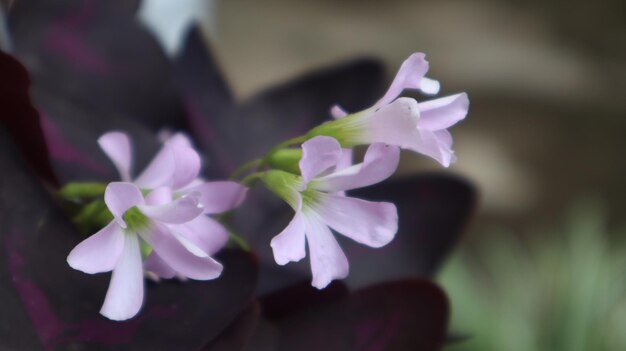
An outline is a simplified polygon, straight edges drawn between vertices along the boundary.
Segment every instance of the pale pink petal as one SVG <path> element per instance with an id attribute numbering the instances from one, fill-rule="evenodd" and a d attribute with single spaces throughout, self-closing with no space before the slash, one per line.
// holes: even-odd
<path id="1" fill-rule="evenodd" d="M 163 186 L 172 186 L 174 175 L 176 170 L 175 167 L 175 157 L 174 150 L 167 144 L 165 144 L 144 170 L 136 179 L 134 183 L 138 185 L 139 187 L 147 189 L 152 189 Z"/>
<path id="2" fill-rule="evenodd" d="M 302 144 L 302 157 L 299 163 L 302 176 L 305 182 L 308 182 L 323 172 L 332 167 L 336 166 L 341 158 L 342 152 L 341 146 L 337 140 L 331 137 L 325 136 L 317 136 L 307 141 Z"/>
<path id="3" fill-rule="evenodd" d="M 170 130 L 170 135 L 166 136 L 165 134 L 163 135 L 165 143 L 169 143 L 170 144 L 175 145 L 178 147 L 193 147 L 191 140 L 188 136 L 180 132 L 177 132 L 172 134 Z"/>
<path id="4" fill-rule="evenodd" d="M 222 273 L 222 265 L 207 255 L 204 257 L 199 256 L 189 251 L 170 231 L 167 227 L 159 223 L 153 222 L 148 230 L 139 233 L 142 237 L 154 250 L 162 259 L 163 261 L 175 271 L 184 276 L 192 279 L 201 280 L 208 280 L 217 278 Z"/>
<path id="5" fill-rule="evenodd" d="M 365 129 L 362 134 L 358 136 L 360 143 L 367 144 L 372 144 L 378 142 L 398 146 L 405 149 L 413 149 L 420 146 L 420 135 L 417 129 L 420 113 L 417 102 L 413 99 L 407 98 L 399 98 L 393 102 L 380 108 L 379 110 L 371 112 L 365 117 Z"/>
<path id="6" fill-rule="evenodd" d="M 343 148 L 341 157 L 338 162 L 335 168 L 335 171 L 341 170 L 349 167 L 353 165 L 353 149 Z"/>
<path id="7" fill-rule="evenodd" d="M 376 104 L 373 108 L 378 108 L 387 104 L 393 101 L 401 94 L 404 89 L 420 89 L 424 77 L 429 68 L 429 64 L 425 59 L 425 55 L 422 53 L 414 53 L 403 62 L 387 92 L 385 94 Z"/>
<path id="8" fill-rule="evenodd" d="M 319 218 L 307 214 L 304 218 L 306 222 L 306 237 L 309 249 L 312 274 L 312 286 L 321 289 L 327 286 L 332 280 L 345 278 L 349 272 L 349 265 L 346 257 L 330 230 Z"/>
<path id="9" fill-rule="evenodd" d="M 435 132 L 428 130 L 420 130 L 420 133 L 422 141 L 421 145 L 413 150 L 430 157 L 436 160 L 445 167 L 449 167 L 452 162 L 456 159 L 451 148 L 451 137 L 447 131 L 443 130 L 435 131 Z"/>
<path id="10" fill-rule="evenodd" d="M 174 278 L 176 276 L 176 272 L 168 265 L 163 261 L 157 253 L 153 251 L 148 258 L 144 261 L 144 270 L 152 273 L 159 277 L 159 278 L 168 279 Z"/>
<path id="11" fill-rule="evenodd" d="M 302 212 L 296 212 L 294 217 L 283 231 L 271 240 L 271 245 L 276 263 L 280 265 L 284 265 L 290 262 L 295 262 L 299 261 L 306 256 L 305 245 L 305 233 L 306 227 Z"/>
<path id="12" fill-rule="evenodd" d="M 365 155 L 363 162 L 335 172 L 323 177 L 315 179 L 312 185 L 315 189 L 327 192 L 335 192 L 349 190 L 368 186 L 382 181 L 392 175 L 398 167 L 400 155 L 400 151 L 398 147 L 379 143 L 370 145 Z"/>
<path id="13" fill-rule="evenodd" d="M 117 264 L 113 271 L 107 293 L 102 307 L 100 313 L 106 317 L 113 320 L 126 320 L 136 315 L 140 309 L 142 305 L 144 294 L 143 271 L 138 238 L 135 234 L 124 234 L 124 248 Z"/>
<path id="14" fill-rule="evenodd" d="M 464 119 L 468 113 L 469 105 L 469 100 L 466 93 L 462 93 L 419 103 L 418 105 L 420 112 L 420 119 L 418 125 L 420 129 L 426 129 L 434 131 L 444 129 L 449 127 Z"/>
<path id="15" fill-rule="evenodd" d="M 126 211 L 132 207 L 144 204 L 144 199 L 138 187 L 131 183 L 119 182 L 113 182 L 108 185 L 105 191 L 104 198 L 106 204 L 109 210 L 113 215 L 115 220 L 122 228 L 126 228 L 126 224 L 123 219 L 123 216 Z"/>
<path id="16" fill-rule="evenodd" d="M 160 187 L 153 190 L 147 195 L 145 199 L 146 205 L 163 205 L 172 202 L 173 198 L 172 189 L 169 187 Z"/>
<path id="17" fill-rule="evenodd" d="M 122 181 L 127 182 L 131 180 L 130 171 L 131 173 L 132 157 L 132 153 L 130 139 L 126 133 L 114 131 L 106 133 L 99 138 L 98 143 L 102 149 L 113 163 L 117 169 Z"/>
<path id="18" fill-rule="evenodd" d="M 124 238 L 124 232 L 114 220 L 105 227 L 80 243 L 71 251 L 67 258 L 68 264 L 73 268 L 89 274 L 111 271 L 115 266 L 123 250 Z"/>
<path id="19" fill-rule="evenodd" d="M 326 224 L 338 232 L 362 244 L 376 248 L 381 247 L 389 243 L 394 237 L 398 228 L 398 219 L 397 210 L 394 204 L 385 202 L 372 202 L 354 198 L 331 195 L 325 195 L 320 201 L 319 205 L 315 210 Z"/>
<path id="20" fill-rule="evenodd" d="M 348 113 L 338 105 L 333 105 L 335 106 L 332 106 L 330 111 L 331 115 L 334 119 L 339 119 L 344 117 L 349 114 Z"/>
<path id="21" fill-rule="evenodd" d="M 173 224 L 179 224 L 188 222 L 202 214 L 203 210 L 202 206 L 199 204 L 200 194 L 197 192 L 192 192 L 181 197 L 167 204 L 151 206 L 149 205 L 142 205 L 138 206 L 139 210 L 145 215 L 150 218 L 157 221 Z"/>
<path id="22" fill-rule="evenodd" d="M 439 81 L 428 78 L 422 78 L 420 85 L 420 89 L 422 93 L 430 95 L 434 95 L 438 93 L 440 89 L 440 85 Z"/>
<path id="23" fill-rule="evenodd" d="M 204 207 L 204 213 L 210 214 L 223 213 L 239 206 L 245 198 L 248 188 L 247 188 L 236 182 L 230 181 L 216 181 L 212 182 L 207 182 L 197 186 L 189 188 L 184 192 L 197 192 L 201 193 L 199 202 Z"/>
<path id="24" fill-rule="evenodd" d="M 194 148 L 189 147 L 172 145 L 175 159 L 175 168 L 172 186 L 175 189 L 180 189 L 192 182 L 199 174 L 201 166 L 201 162 L 200 157 Z"/>
<path id="25" fill-rule="evenodd" d="M 200 216 L 186 223 L 175 226 L 174 230 L 181 236 L 195 244 L 198 248 L 210 256 L 216 253 L 224 247 L 228 241 L 229 237 L 228 231 L 222 224 L 207 216 Z"/>

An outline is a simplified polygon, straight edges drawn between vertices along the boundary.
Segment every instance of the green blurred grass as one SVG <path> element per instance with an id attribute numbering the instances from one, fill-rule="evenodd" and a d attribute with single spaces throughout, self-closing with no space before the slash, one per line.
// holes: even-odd
<path id="1" fill-rule="evenodd" d="M 542 229 L 531 229 L 524 233 L 514 233 L 501 229 L 491 231 L 479 239 L 474 248 L 464 247 L 452 257 L 440 275 L 439 280 L 449 294 L 452 305 L 451 331 L 456 335 L 467 336 L 465 340 L 449 344 L 445 351 L 549 351 L 626 350 L 626 228 L 609 230 L 604 212 L 595 202 L 585 201 L 574 206 L 564 217 L 561 225 Z"/>

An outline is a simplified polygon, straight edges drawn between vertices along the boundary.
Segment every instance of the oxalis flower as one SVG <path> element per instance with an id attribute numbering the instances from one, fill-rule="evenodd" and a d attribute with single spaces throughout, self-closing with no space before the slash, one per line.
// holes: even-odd
<path id="1" fill-rule="evenodd" d="M 375 105 L 363 111 L 352 114 L 348 114 L 336 105 L 330 110 L 334 117 L 343 117 L 316 127 L 309 132 L 307 136 L 325 135 L 336 137 L 344 148 L 380 142 L 397 146 L 432 157 L 447 168 L 456 158 L 452 149 L 452 138 L 447 129 L 466 117 L 470 105 L 466 92 L 441 98 L 418 103 L 415 99 L 397 97 L 406 89 L 417 89 L 427 94 L 436 94 L 439 90 L 439 82 L 424 77 L 429 67 L 423 53 L 413 53 L 402 65 L 387 92 Z"/>
<path id="2" fill-rule="evenodd" d="M 247 188 L 233 181 L 217 181 L 207 182 L 200 178 L 201 160 L 197 152 L 192 146 L 190 140 L 184 135 L 178 132 L 166 138 L 163 147 L 140 175 L 131 181 L 132 151 L 130 138 L 126 133 L 115 131 L 104 134 L 99 138 L 98 143 L 117 168 L 122 180 L 133 183 L 148 194 L 145 200 L 148 205 L 163 205 L 191 193 L 199 193 L 199 203 L 202 207 L 203 213 L 207 215 L 224 213 L 240 205 L 246 196 Z M 208 216 L 199 216 L 185 223 L 168 224 L 169 229 L 183 242 L 189 242 L 206 254 L 212 255 L 225 246 L 229 237 L 227 229 L 221 224 Z M 183 278 L 185 274 L 177 274 L 176 270 L 166 264 L 157 252 L 152 252 L 145 262 L 145 268 L 152 279 L 178 277 Z"/>
<path id="3" fill-rule="evenodd" d="M 203 209 L 199 202 L 200 193 L 192 192 L 166 204 L 158 205 L 147 205 L 140 189 L 135 184 L 124 182 L 115 182 L 108 185 L 105 192 L 105 203 L 114 217 L 112 222 L 95 234 L 83 241 L 70 252 L 67 261 L 72 268 L 91 274 L 112 271 L 111 281 L 100 313 L 111 320 L 125 320 L 137 314 L 143 302 L 144 290 L 141 245 L 143 241 L 152 248 L 166 264 L 180 274 L 192 279 L 205 280 L 217 278 L 222 270 L 222 265 L 210 257 L 190 242 L 183 240 L 167 226 L 185 224 L 202 215 Z"/>
<path id="4" fill-rule="evenodd" d="M 312 275 L 312 285 L 320 289 L 326 287 L 332 280 L 345 278 L 348 274 L 349 265 L 345 255 L 331 232 L 330 228 L 360 243 L 375 248 L 384 246 L 393 239 L 397 231 L 398 219 L 395 205 L 384 202 L 372 202 L 345 196 L 341 192 L 377 183 L 389 177 L 397 168 L 399 160 L 399 148 L 378 143 L 370 146 L 365 154 L 363 162 L 344 168 L 336 169 L 342 162 L 342 151 L 340 143 L 336 139 L 326 136 L 318 136 L 307 141 L 302 145 L 303 155 L 299 163 L 301 176 L 278 170 L 267 171 L 262 178 L 267 187 L 287 202 L 295 211 L 295 215 L 286 228 L 270 242 L 275 260 L 280 266 L 306 257 L 305 247 L 307 242 L 310 256 Z"/>

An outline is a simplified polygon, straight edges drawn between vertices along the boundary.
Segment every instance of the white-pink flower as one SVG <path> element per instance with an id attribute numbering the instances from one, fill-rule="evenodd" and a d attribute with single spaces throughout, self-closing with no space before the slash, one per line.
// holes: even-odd
<path id="1" fill-rule="evenodd" d="M 398 219 L 395 205 L 384 202 L 372 202 L 345 196 L 341 192 L 377 183 L 389 177 L 397 168 L 399 160 L 399 151 L 397 147 L 380 144 L 371 145 L 365 155 L 362 163 L 343 168 L 336 168 L 341 164 L 343 150 L 336 139 L 325 136 L 317 136 L 302 144 L 303 155 L 299 164 L 302 176 L 297 176 L 281 171 L 268 171 L 263 179 L 267 186 L 292 206 L 296 213 L 294 217 L 285 229 L 271 241 L 275 261 L 280 265 L 300 260 L 306 256 L 305 248 L 308 243 L 312 274 L 312 285 L 320 289 L 328 285 L 333 280 L 347 277 L 349 267 L 347 259 L 330 229 L 370 247 L 382 247 L 393 239 L 397 231 Z"/>
<path id="2" fill-rule="evenodd" d="M 236 182 L 226 181 L 206 182 L 198 177 L 201 165 L 199 156 L 187 138 L 180 133 L 170 137 L 145 170 L 134 181 L 131 177 L 132 155 L 130 138 L 123 132 L 111 132 L 102 136 L 98 142 L 117 168 L 123 181 L 111 183 L 106 188 L 104 200 L 114 219 L 110 224 L 75 247 L 69 255 L 67 260 L 71 267 L 89 274 L 113 271 L 111 281 L 100 313 L 114 321 L 132 318 L 142 306 L 144 269 L 161 278 L 179 277 L 200 280 L 216 279 L 222 271 L 222 265 L 210 257 L 225 245 L 228 239 L 228 232 L 221 224 L 207 215 L 225 212 L 237 206 L 243 201 L 247 189 Z M 142 263 L 142 246 L 150 248 L 151 252 L 145 263 Z"/>
<path id="3" fill-rule="evenodd" d="M 108 185 L 105 192 L 105 202 L 114 219 L 111 223 L 76 246 L 69 254 L 67 260 L 69 265 L 73 268 L 89 274 L 113 271 L 111 281 L 100 313 L 110 319 L 123 320 L 133 317 L 139 310 L 143 302 L 144 290 L 141 245 L 142 241 L 151 247 L 168 265 L 188 278 L 199 280 L 207 280 L 217 278 L 222 270 L 222 265 L 198 249 L 191 250 L 170 230 L 169 225 L 187 223 L 202 215 L 203 210 L 199 203 L 200 194 L 194 192 L 162 205 L 147 205 L 139 188 L 135 184 L 124 182 L 115 182 Z"/>
<path id="4" fill-rule="evenodd" d="M 419 103 L 413 98 L 397 98 L 406 89 L 416 89 L 428 94 L 436 94 L 439 90 L 439 82 L 424 77 L 429 67 L 423 53 L 414 53 L 403 63 L 388 90 L 380 100 L 372 107 L 363 111 L 348 115 L 344 118 L 320 126 L 311 130 L 310 135 L 330 135 L 340 140 L 342 145 L 348 147 L 379 142 L 397 146 L 432 157 L 444 166 L 448 167 L 456 159 L 452 147 L 452 138 L 447 129 L 466 117 L 469 106 L 469 101 L 466 93 L 462 93 Z M 334 117 L 341 117 L 348 114 L 336 105 L 330 110 Z"/>
<path id="5" fill-rule="evenodd" d="M 247 188 L 234 181 L 217 181 L 207 182 L 200 178 L 201 159 L 188 138 L 180 133 L 175 133 L 166 139 L 163 146 L 143 172 L 132 181 L 147 194 L 146 203 L 152 205 L 162 205 L 170 202 L 174 199 L 193 192 L 201 194 L 199 201 L 205 215 L 224 213 L 240 205 L 246 196 Z M 200 216 L 186 223 L 169 225 L 170 229 L 183 243 L 190 242 L 207 254 L 212 255 L 224 247 L 229 237 L 227 229 L 220 223 L 208 216 Z M 123 181 L 131 181 L 132 153 L 130 138 L 126 133 L 114 131 L 104 134 L 98 141 L 101 147 L 117 168 Z M 146 270 L 162 278 L 171 278 L 177 275 L 175 271 L 165 265 L 157 253 L 152 253 L 145 263 Z"/>

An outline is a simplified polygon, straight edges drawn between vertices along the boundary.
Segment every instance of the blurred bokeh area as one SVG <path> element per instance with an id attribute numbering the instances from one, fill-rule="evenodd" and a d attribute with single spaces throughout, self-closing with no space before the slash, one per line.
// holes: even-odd
<path id="1" fill-rule="evenodd" d="M 626 169 L 623 153 L 626 149 L 626 4 L 622 1 L 468 1 L 329 1 L 273 0 L 269 1 L 224 1 L 213 4 L 205 29 L 222 66 L 240 98 L 298 74 L 363 55 L 384 60 L 389 81 L 400 63 L 413 51 L 425 52 L 432 66 L 429 76 L 441 80 L 443 93 L 468 92 L 471 101 L 469 117 L 452 131 L 459 160 L 448 171 L 467 177 L 477 185 L 482 196 L 473 221 L 440 277 L 452 300 L 452 328 L 460 340 L 451 350 L 624 350 L 626 343 L 621 332 L 626 326 L 626 275 L 624 239 L 626 220 Z M 404 154 L 401 173 L 432 171 L 439 166 L 425 158 Z"/>

